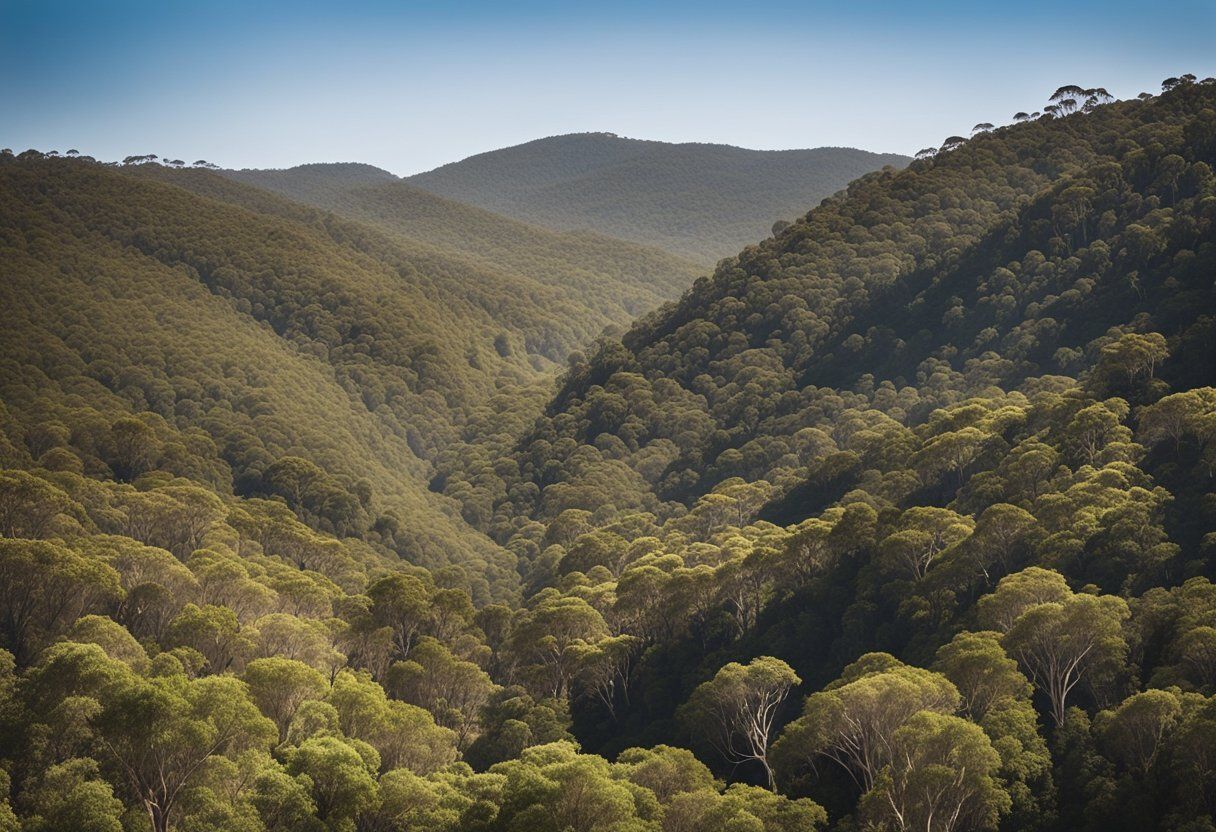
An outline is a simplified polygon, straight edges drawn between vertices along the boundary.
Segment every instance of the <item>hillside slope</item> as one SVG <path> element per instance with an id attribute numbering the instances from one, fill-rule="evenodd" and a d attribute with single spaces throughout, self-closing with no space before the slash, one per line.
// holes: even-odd
<path id="1" fill-rule="evenodd" d="M 556 232 L 441 197 L 408 184 L 383 171 L 365 166 L 320 164 L 277 170 L 222 171 L 224 176 L 303 202 L 377 229 L 406 246 L 426 246 L 466 260 L 485 272 L 510 274 L 548 286 L 567 294 L 569 303 L 585 304 L 593 334 L 606 325 L 625 326 L 638 316 L 679 295 L 701 272 L 694 264 L 660 250 L 586 232 Z"/>
<path id="2" fill-rule="evenodd" d="M 522 559 L 528 590 L 587 602 L 641 643 L 628 690 L 606 707 L 587 702 L 576 708 L 575 725 L 584 746 L 611 754 L 631 744 L 690 743 L 729 770 L 731 760 L 698 735 L 694 691 L 766 655 L 788 663 L 812 698 L 784 710 L 790 726 L 769 760 L 790 795 L 811 795 L 837 817 L 869 811 L 877 789 L 827 745 L 837 688 L 854 695 L 931 667 L 967 690 L 950 653 L 952 639 L 989 639 L 1026 682 L 1021 716 L 998 726 L 947 705 L 940 712 L 975 719 L 996 745 L 1018 730 L 1022 757 L 1003 757 L 1013 805 L 1007 829 L 1066 828 L 1087 816 L 1105 828 L 1165 828 L 1204 809 L 1207 792 L 1184 779 L 1140 782 L 1112 755 L 1108 775 L 1077 770 L 1076 748 L 1119 742 L 1103 728 L 1121 706 L 1131 712 L 1173 684 L 1212 708 L 1213 679 L 1184 668 L 1199 625 L 1213 614 L 1216 436 L 1216 85 L 1184 84 L 1159 96 L 999 129 L 907 167 L 865 176 L 782 232 L 721 263 L 715 274 L 572 367 L 541 420 L 516 444 L 511 467 L 468 453 L 446 457 L 440 482 L 448 493 L 478 503 L 488 531 Z M 1063 689 L 1045 667 L 1064 638 L 1052 605 L 1095 613 L 1077 627 L 1104 638 L 1099 655 Z M 1177 802 L 1177 815 L 1120 814 L 1117 805 Z M 1170 765 L 1190 765 L 1181 727 Z M 1119 798 L 1091 797 L 1076 783 L 1093 781 Z M 751 776 L 761 783 L 769 769 L 756 762 Z"/>
<path id="3" fill-rule="evenodd" d="M 1165 173 L 1189 152 L 1203 172 L 1205 144 L 1184 145 L 1184 131 L 1200 131 L 1210 88 L 1197 86 L 1153 102 L 1126 102 L 1073 118 L 1007 127 L 899 172 L 874 173 L 778 235 L 746 249 L 671 305 L 639 322 L 620 339 L 609 339 L 590 362 L 571 371 L 549 409 L 550 421 L 531 441 L 577 440 L 580 472 L 560 479 L 577 492 L 603 469 L 645 472 L 643 492 L 597 493 L 585 505 L 658 505 L 654 499 L 685 502 L 731 476 L 788 483 L 806 458 L 799 431 L 836 419 L 838 404 L 824 405 L 823 396 L 854 395 L 882 403 L 902 422 L 923 420 L 931 410 L 997 386 L 1012 389 L 1042 375 L 1080 375 L 1093 368 L 1110 333 L 1153 328 L 1178 339 L 1210 306 L 1199 226 L 1207 208 L 1204 175 Z M 1210 380 L 1211 366 L 1189 351 L 1166 369 L 1189 386 Z M 597 437 L 628 434 L 624 447 L 596 448 Z M 1182 340 L 1179 345 L 1192 352 L 1206 341 Z M 551 471 L 537 485 L 553 487 Z M 1194 202 L 1175 204 L 1188 192 Z"/>
<path id="4" fill-rule="evenodd" d="M 406 558 L 425 564 L 465 563 L 507 592 L 514 578 L 506 554 L 462 522 L 457 505 L 425 491 L 426 455 L 453 435 L 459 424 L 499 388 L 532 378 L 527 361 L 502 357 L 492 342 L 503 328 L 481 308 L 443 291 L 422 264 L 340 243 L 319 227 L 194 196 L 179 188 L 81 161 L 15 159 L 0 166 L 4 237 L 5 371 L 0 379 L 10 412 L 31 430 L 47 417 L 45 406 L 101 408 L 107 423 L 126 415 L 164 425 L 162 443 L 182 432 L 205 437 L 215 446 L 202 452 L 216 488 L 244 494 L 275 494 L 285 487 L 275 478 L 287 459 L 304 458 L 321 470 L 308 474 L 329 489 L 306 498 L 296 486 L 287 494 L 296 513 L 320 529 L 358 537 L 387 522 L 398 529 L 385 542 Z M 97 471 L 113 468 L 96 456 Z"/>
<path id="5" fill-rule="evenodd" d="M 534 255 L 527 247 L 527 235 L 513 236 L 514 223 L 491 214 L 445 201 L 440 212 L 418 211 L 412 197 L 380 207 L 374 199 L 366 210 L 346 198 L 345 178 L 322 200 L 318 188 L 311 192 L 319 207 L 296 195 L 286 196 L 206 170 L 177 169 L 148 165 L 120 169 L 128 175 L 168 182 L 197 194 L 259 213 L 310 225 L 343 246 L 353 246 L 396 269 L 405 264 L 415 280 L 425 281 L 429 297 L 444 303 L 446 298 L 499 326 L 495 348 L 539 370 L 547 370 L 608 326 L 621 326 L 633 319 L 635 311 L 651 309 L 689 284 L 698 272 L 689 264 L 660 252 L 600 238 L 590 250 L 537 228 L 543 239 Z M 424 201 L 438 201 L 431 195 L 418 193 Z M 416 223 L 410 214 L 426 217 Z"/>
<path id="6" fill-rule="evenodd" d="M 704 264 L 713 262 L 766 235 L 775 221 L 789 220 L 858 177 L 887 165 L 903 166 L 908 157 L 842 148 L 778 151 L 758 151 L 713 144 L 678 144 L 630 139 L 600 132 L 552 137 L 478 155 L 408 178 L 409 183 L 449 198 L 482 207 L 520 220 L 561 230 L 584 229 L 659 247 Z"/>

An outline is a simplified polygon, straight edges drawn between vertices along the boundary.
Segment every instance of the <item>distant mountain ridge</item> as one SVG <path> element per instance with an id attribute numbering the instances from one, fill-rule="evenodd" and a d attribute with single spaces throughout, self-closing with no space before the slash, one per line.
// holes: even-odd
<path id="1" fill-rule="evenodd" d="M 220 174 L 248 185 L 254 185 L 270 191 L 276 191 L 304 202 L 310 202 L 309 196 L 330 192 L 341 187 L 353 187 L 361 185 L 381 185 L 385 182 L 399 181 L 400 177 L 374 165 L 357 162 L 313 162 L 306 164 L 298 164 L 291 168 L 243 168 L 239 170 L 220 170 Z"/>
<path id="2" fill-rule="evenodd" d="M 792 219 L 862 175 L 889 165 L 901 168 L 911 160 L 905 156 L 831 147 L 795 150 L 751 150 L 722 144 L 665 142 L 625 138 L 609 133 L 583 133 L 549 137 L 481 154 L 407 178 L 409 183 L 443 196 L 557 230 L 586 229 L 658 247 L 703 263 L 715 261 L 766 235 L 775 220 Z"/>

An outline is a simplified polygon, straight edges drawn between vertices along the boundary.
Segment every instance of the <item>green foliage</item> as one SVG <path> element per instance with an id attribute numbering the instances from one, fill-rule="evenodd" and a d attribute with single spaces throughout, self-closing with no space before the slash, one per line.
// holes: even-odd
<path id="1" fill-rule="evenodd" d="M 300 519 L 318 531 L 361 538 L 373 547 L 427 564 L 474 563 L 481 594 L 512 595 L 515 581 L 511 557 L 465 525 L 455 503 L 427 492 L 423 458 L 457 436 L 459 425 L 502 385 L 532 378 L 530 362 L 500 357 L 491 343 L 502 329 L 486 311 L 435 297 L 433 287 L 386 241 L 361 250 L 357 235 L 335 238 L 313 220 L 254 211 L 194 195 L 184 189 L 79 160 L 24 160 L 4 163 L 0 226 L 25 230 L 0 236 L 0 249 L 13 271 L 0 296 L 9 316 L 2 340 L 5 360 L 0 389 L 24 454 L 15 468 L 42 461 L 48 469 L 131 482 L 142 495 L 152 474 L 185 477 L 221 494 L 281 496 Z M 168 520 L 183 495 L 136 496 L 139 513 Z M 184 557 L 199 543 L 186 539 L 147 539 Z M 159 533 L 132 521 L 138 539 Z"/>
<path id="2" fill-rule="evenodd" d="M 1211 86 L 1181 82 L 1164 95 L 979 132 L 902 170 L 870 175 L 700 281 L 678 302 L 576 353 L 549 403 L 543 367 L 589 334 L 566 300 L 615 320 L 608 285 L 583 292 L 596 274 L 639 288 L 664 257 L 627 248 L 614 266 L 601 239 L 547 233 L 425 197 L 367 170 L 297 171 L 266 177 L 344 218 L 203 171 L 131 170 L 28 154 L 0 159 L 0 255 L 12 276 L 0 289 L 8 321 L 0 342 L 0 829 L 296 832 L 409 830 L 695 832 L 820 829 L 1206 830 L 1216 809 L 1216 559 L 1214 315 L 1216 106 Z M 542 292 L 493 314 L 493 297 L 516 290 L 526 270 Z M 464 286 L 500 243 L 506 263 L 493 282 Z M 589 260 L 562 284 L 563 257 Z"/>
<path id="3" fill-rule="evenodd" d="M 844 768 L 864 790 L 872 789 L 883 771 L 894 761 L 897 747 L 894 743 L 896 732 L 915 715 L 930 711 L 949 714 L 958 708 L 959 692 L 944 676 L 922 669 L 906 666 L 886 654 L 869 654 L 848 667 L 839 681 L 827 689 L 806 698 L 802 715 L 788 726 L 773 750 L 779 771 L 795 777 L 803 766 L 813 766 L 816 757 L 821 756 Z"/>
<path id="4" fill-rule="evenodd" d="M 122 832 L 121 816 L 123 811 L 123 803 L 115 797 L 111 785 L 101 778 L 97 763 L 89 758 L 67 760 L 46 770 L 22 801 L 30 814 L 21 827 L 36 832 L 71 829 L 81 832 Z"/>
<path id="5" fill-rule="evenodd" d="M 303 778 L 310 783 L 318 817 L 331 829 L 353 828 L 354 818 L 374 805 L 377 786 L 374 776 L 377 766 L 369 766 L 367 760 L 350 744 L 337 737 L 316 737 L 306 740 L 290 751 L 286 761 L 286 768 L 289 774 Z"/>
<path id="6" fill-rule="evenodd" d="M 863 798 L 859 810 L 864 819 L 878 828 L 942 830 L 959 829 L 995 829 L 1000 816 L 1009 809 L 1010 801 L 995 777 L 1000 759 L 981 728 L 961 718 L 924 711 L 909 719 L 892 737 L 892 761 L 880 775 L 871 791 Z"/>
<path id="7" fill-rule="evenodd" d="M 306 165 L 286 170 L 225 171 L 221 175 L 272 191 L 376 229 L 430 260 L 441 258 L 476 272 L 481 286 L 451 285 L 447 290 L 470 295 L 505 325 L 522 333 L 526 350 L 557 360 L 608 325 L 627 326 L 635 317 L 678 295 L 700 272 L 688 262 L 650 248 L 580 230 L 559 233 L 513 220 L 515 209 L 496 214 L 416 188 L 380 170 L 374 178 L 344 165 Z M 174 181 L 213 196 L 224 192 L 210 175 L 163 169 L 158 172 Z M 494 343 L 500 354 L 519 347 L 505 331 Z M 700 252 L 692 258 L 700 263 L 706 259 Z"/>
<path id="8" fill-rule="evenodd" d="M 511 548 L 523 513 L 547 523 L 565 509 L 678 512 L 731 476 L 791 489 L 804 481 L 806 466 L 825 452 L 851 452 L 882 481 L 866 487 L 899 500 L 916 495 L 939 503 L 999 484 L 987 471 L 1014 449 L 1020 461 L 1000 473 L 1012 487 L 1040 489 L 1055 455 L 1071 469 L 1137 459 L 1125 408 L 1156 400 L 1163 382 L 1187 388 L 1210 385 L 1211 312 L 1206 279 L 1211 270 L 1211 159 L 1184 138 L 1209 120 L 1211 88 L 1190 87 L 1151 101 L 1109 105 L 1075 118 L 1028 123 L 981 135 L 947 155 L 859 180 L 772 240 L 750 247 L 673 304 L 640 321 L 620 339 L 604 339 L 586 359 L 573 365 L 544 419 L 531 431 L 500 486 L 493 533 Z M 1105 220 L 1085 244 L 1046 218 L 1069 184 L 1082 180 L 1098 186 L 1093 210 Z M 1186 160 L 1188 185 L 1168 207 L 1153 171 L 1170 153 Z M 1141 263 L 1128 250 L 1127 228 L 1141 220 L 1160 225 L 1163 248 Z M 1035 435 L 1046 423 L 1058 421 L 1055 436 Z M 837 500 L 852 486 L 844 483 L 819 506 Z M 1109 368 L 1132 361 L 1131 374 Z M 1035 401 L 1027 412 L 1018 395 Z M 897 472 L 915 471 L 918 483 Z"/>
<path id="9" fill-rule="evenodd" d="M 717 752 L 732 766 L 755 760 L 763 767 L 770 787 L 775 788 L 774 777 L 768 758 L 770 736 L 782 703 L 790 690 L 801 681 L 791 668 L 781 660 L 766 656 L 758 658 L 746 665 L 731 663 L 721 668 L 712 679 L 697 687 L 682 712 L 682 718 L 691 725 L 692 733 L 705 736 Z"/>

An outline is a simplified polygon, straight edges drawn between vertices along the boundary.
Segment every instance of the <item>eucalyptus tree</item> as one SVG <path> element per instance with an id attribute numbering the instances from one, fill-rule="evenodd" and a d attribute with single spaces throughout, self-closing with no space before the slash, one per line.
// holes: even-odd
<path id="1" fill-rule="evenodd" d="M 781 706 L 790 690 L 801 681 L 787 663 L 773 657 L 761 656 L 745 665 L 733 662 L 722 667 L 712 679 L 700 685 L 680 711 L 680 718 L 693 733 L 703 735 L 727 763 L 734 765 L 755 761 L 764 769 L 769 787 L 775 789 L 775 777 L 769 761 L 770 736 Z"/>
<path id="2" fill-rule="evenodd" d="M 1127 602 L 1116 596 L 1072 593 L 1058 573 L 1034 567 L 1002 579 L 995 591 L 979 602 L 980 619 L 1003 631 L 1002 644 L 1008 653 L 1015 658 L 1034 684 L 1048 699 L 1052 716 L 1057 725 L 1063 724 L 1069 696 L 1076 686 L 1085 679 L 1122 665 L 1129 649 L 1121 628 L 1129 615 Z"/>
<path id="3" fill-rule="evenodd" d="M 863 793 L 870 790 L 885 767 L 891 763 L 896 752 L 895 734 L 912 716 L 923 711 L 952 714 L 960 704 L 959 691 L 951 681 L 939 673 L 906 665 L 887 654 L 867 654 L 846 668 L 840 679 L 806 699 L 801 716 L 786 726 L 773 748 L 774 764 L 784 777 L 793 777 L 814 768 L 819 760 L 831 761 L 845 770 Z"/>
<path id="4" fill-rule="evenodd" d="M 892 738 L 892 758 L 859 804 L 859 816 L 876 828 L 889 828 L 905 832 L 961 832 L 965 830 L 994 830 L 1011 806 L 1011 801 L 998 776 L 1001 762 L 999 755 L 982 729 L 973 723 L 951 715 L 922 710 L 897 729 Z"/>

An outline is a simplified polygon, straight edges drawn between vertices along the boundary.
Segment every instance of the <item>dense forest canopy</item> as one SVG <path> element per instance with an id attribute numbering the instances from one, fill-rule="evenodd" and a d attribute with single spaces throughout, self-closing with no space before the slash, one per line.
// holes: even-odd
<path id="1" fill-rule="evenodd" d="M 980 124 L 906 166 L 865 175 L 621 332 L 592 329 L 628 310 L 581 288 L 598 279 L 634 287 L 667 256 L 585 234 L 565 237 L 418 192 L 364 167 L 244 175 L 135 160 L 124 167 L 30 153 L 0 155 L 0 303 L 6 311 L 0 390 L 0 831 L 654 832 L 1216 830 L 1216 81 L 1181 76 L 1132 102 L 1069 85 L 1007 127 Z"/>
<path id="2" fill-rule="evenodd" d="M 429 284 L 428 295 L 433 299 L 471 305 L 480 317 L 505 328 L 504 337 L 519 335 L 511 344 L 495 341 L 495 349 L 519 352 L 536 369 L 546 370 L 607 327 L 623 327 L 662 302 L 677 297 L 701 272 L 690 263 L 650 248 L 587 234 L 559 234 L 434 196 L 397 181 L 374 178 L 361 167 L 346 165 L 311 165 L 280 171 L 204 171 L 154 165 L 123 168 L 127 174 L 157 178 L 198 194 L 259 212 L 324 228 L 335 241 L 393 262 L 404 260 Z M 484 319 L 474 325 L 486 328 Z"/>
<path id="3" fill-rule="evenodd" d="M 911 160 L 897 154 L 878 154 L 847 147 L 780 151 L 757 151 L 724 145 L 643 141 L 600 132 L 551 137 L 471 157 L 409 178 L 409 183 L 439 195 L 558 230 L 587 229 L 660 248 L 708 265 L 764 235 L 775 222 L 786 222 L 857 177 L 888 165 L 901 167 Z"/>
<path id="4" fill-rule="evenodd" d="M 677 296 L 702 272 L 692 263 L 659 250 L 587 232 L 556 232 L 444 198 L 405 183 L 379 169 L 340 164 L 334 165 L 307 165 L 285 170 L 223 171 L 223 175 L 301 201 L 372 226 L 410 246 L 433 246 L 464 256 L 484 272 L 519 274 L 568 295 L 567 304 L 582 303 L 588 308 L 579 317 L 594 336 L 605 326 L 626 326 L 638 316 Z"/>

